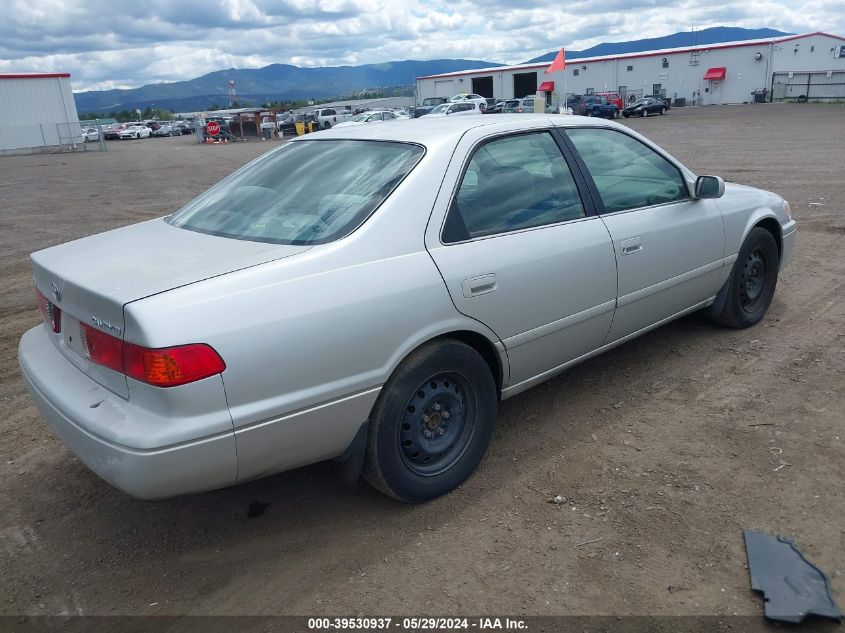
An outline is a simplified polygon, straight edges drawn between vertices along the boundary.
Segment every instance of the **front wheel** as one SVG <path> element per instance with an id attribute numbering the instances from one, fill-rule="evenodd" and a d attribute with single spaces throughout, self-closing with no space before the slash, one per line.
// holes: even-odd
<path id="1" fill-rule="evenodd" d="M 332 127 L 330 122 L 325 122 L 323 126 L 324 129 L 329 129 Z"/>
<path id="2" fill-rule="evenodd" d="M 647 109 L 643 108 L 641 111 L 641 117 L 646 117 L 648 116 L 648 112 Z"/>
<path id="3" fill-rule="evenodd" d="M 769 231 L 760 227 L 755 227 L 749 233 L 740 250 L 730 276 L 724 289 L 725 295 L 721 311 L 712 317 L 715 322 L 726 327 L 739 328 L 749 327 L 759 322 L 768 310 L 776 287 L 780 263 L 778 247 L 775 239 Z"/>
<path id="4" fill-rule="evenodd" d="M 660 111 L 660 115 L 664 115 L 666 113 L 666 109 L 664 106 Z"/>
<path id="5" fill-rule="evenodd" d="M 629 118 L 629 114 L 627 113 L 623 113 L 623 117 L 626 119 Z"/>
<path id="6" fill-rule="evenodd" d="M 370 416 L 363 476 L 372 486 L 391 497 L 407 503 L 423 502 L 447 493 L 467 479 L 483 457 L 492 435 L 496 412 L 496 386 L 489 367 L 479 353 L 467 345 L 453 339 L 443 339 L 430 342 L 411 354 L 397 369 L 385 385 Z"/>
<path id="7" fill-rule="evenodd" d="M 614 119 L 618 119 L 619 117 L 619 111 L 617 110 L 613 110 L 612 114 L 612 118 Z"/>

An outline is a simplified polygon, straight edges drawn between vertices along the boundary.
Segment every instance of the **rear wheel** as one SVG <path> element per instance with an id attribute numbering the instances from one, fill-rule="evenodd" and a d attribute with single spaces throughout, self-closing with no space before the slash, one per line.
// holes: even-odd
<path id="1" fill-rule="evenodd" d="M 326 121 L 323 126 L 325 130 L 326 129 L 330 129 L 332 127 L 330 122 Z"/>
<path id="2" fill-rule="evenodd" d="M 617 110 L 613 110 L 612 114 L 612 118 L 614 119 L 618 119 L 619 117 L 619 111 Z"/>
<path id="3" fill-rule="evenodd" d="M 660 111 L 660 115 L 664 115 L 666 112 L 666 108 L 664 107 L 662 107 Z"/>
<path id="4" fill-rule="evenodd" d="M 447 493 L 466 480 L 482 459 L 492 435 L 496 412 L 496 387 L 488 365 L 474 349 L 458 341 L 443 339 L 426 344 L 403 361 L 385 385 L 371 413 L 363 475 L 372 486 L 391 497 L 407 503 L 423 502 Z"/>
<path id="5" fill-rule="evenodd" d="M 745 328 L 756 324 L 763 318 L 771 302 L 776 287 L 780 262 L 778 248 L 774 238 L 768 230 L 756 226 L 749 233 L 741 248 L 725 288 L 725 299 L 721 311 L 713 317 L 715 322 L 726 327 Z"/>

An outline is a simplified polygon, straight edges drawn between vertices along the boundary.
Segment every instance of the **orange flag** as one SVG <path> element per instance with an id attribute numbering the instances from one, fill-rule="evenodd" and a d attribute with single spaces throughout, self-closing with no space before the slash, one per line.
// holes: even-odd
<path id="1" fill-rule="evenodd" d="M 566 66 L 565 55 L 565 51 L 562 47 L 554 60 L 549 67 L 545 70 L 544 74 L 550 74 L 555 71 L 564 70 Z"/>

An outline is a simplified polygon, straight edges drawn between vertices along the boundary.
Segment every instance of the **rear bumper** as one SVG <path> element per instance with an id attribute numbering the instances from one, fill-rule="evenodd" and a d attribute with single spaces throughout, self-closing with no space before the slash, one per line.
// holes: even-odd
<path id="1" fill-rule="evenodd" d="M 142 410 L 96 383 L 67 361 L 51 342 L 43 326 L 37 326 L 23 335 L 19 347 L 19 361 L 27 388 L 48 426 L 87 467 L 115 487 L 132 496 L 145 499 L 162 498 L 223 487 L 235 483 L 237 476 L 237 462 L 234 433 L 223 433 L 171 446 L 136 448 L 105 439 L 91 430 L 110 423 L 116 428 L 133 429 L 128 435 L 138 435 L 149 421 Z M 178 425 L 180 420 L 174 417 L 173 424 Z"/>

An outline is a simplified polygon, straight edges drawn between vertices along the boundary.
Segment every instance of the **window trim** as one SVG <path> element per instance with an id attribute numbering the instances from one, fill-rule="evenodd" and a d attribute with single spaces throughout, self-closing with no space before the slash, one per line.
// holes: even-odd
<path id="1" fill-rule="evenodd" d="M 684 166 L 660 148 L 647 143 L 624 130 L 617 129 L 613 127 L 596 125 L 587 125 L 583 126 L 572 126 L 559 129 L 564 143 L 569 147 L 580 170 L 588 185 L 598 215 L 602 216 L 633 212 L 646 209 L 650 209 L 695 200 L 691 187 L 695 180 L 695 176 Z M 687 197 L 677 200 L 613 211 L 606 211 L 603 200 L 596 184 L 586 164 L 568 134 L 569 130 L 581 130 L 583 129 L 592 129 L 607 130 L 621 134 L 637 142 L 656 153 L 663 158 L 677 170 L 686 187 Z"/>
<path id="2" fill-rule="evenodd" d="M 589 191 L 589 186 L 582 176 L 579 165 L 575 164 L 569 148 L 561 139 L 557 128 L 551 127 L 526 130 L 510 131 L 498 133 L 480 139 L 473 144 L 463 159 L 458 178 L 452 188 L 438 234 L 438 239 L 441 246 L 455 246 L 481 240 L 498 238 L 504 236 L 553 227 L 588 220 L 598 215 L 598 210 L 593 203 L 593 199 Z M 444 231 L 454 203 L 471 161 L 475 154 L 483 145 L 506 138 L 547 133 L 556 145 L 562 157 L 572 176 L 585 213 L 582 217 L 492 234 L 474 237 L 468 239 L 448 242 L 444 240 Z"/>

